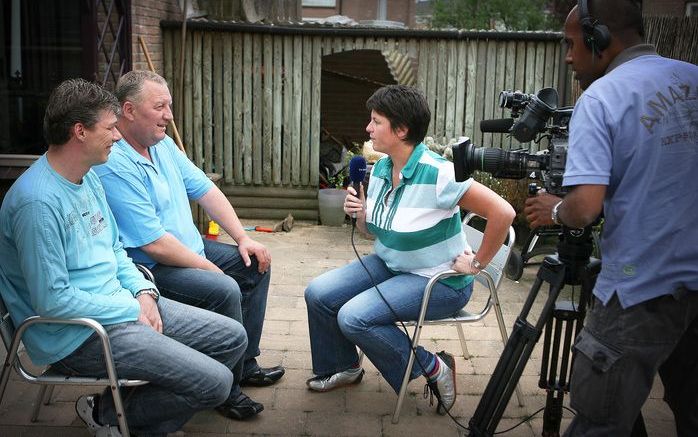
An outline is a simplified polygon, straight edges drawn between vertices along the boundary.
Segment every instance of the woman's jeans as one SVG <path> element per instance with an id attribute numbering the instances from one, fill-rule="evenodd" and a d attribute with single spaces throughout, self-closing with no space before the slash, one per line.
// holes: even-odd
<path id="1" fill-rule="evenodd" d="M 147 380 L 149 384 L 141 386 L 120 389 L 130 430 L 139 435 L 161 435 L 179 430 L 197 411 L 213 408 L 224 403 L 233 401 L 231 391 L 235 379 L 230 369 L 243 357 L 247 344 L 245 332 L 240 323 L 222 315 L 162 298 L 157 302 L 163 325 L 163 335 L 139 322 L 130 322 L 104 326 L 109 336 L 118 378 Z M 107 377 L 101 342 L 95 333 L 74 352 L 51 366 L 64 374 Z M 103 424 L 116 425 L 117 421 L 111 390 L 106 389 L 99 402 L 98 420 Z"/>
<path id="2" fill-rule="evenodd" d="M 396 317 L 381 298 L 367 272 L 357 259 L 347 265 L 323 274 L 312 281 L 305 292 L 309 323 L 313 370 L 316 375 L 328 375 L 344 371 L 358 363 L 357 345 L 363 351 L 395 391 L 399 391 L 411 348 L 411 339 L 394 323 L 398 320 L 417 320 L 425 288 L 429 278 L 406 273 L 394 274 L 377 255 L 373 254 L 362 259 L 382 294 L 397 315 Z M 472 283 L 458 291 L 438 282 L 432 291 L 426 317 L 432 319 L 447 317 L 454 314 L 466 304 L 472 292 Z M 425 368 L 432 358 L 430 353 L 418 345 L 416 358 Z M 422 374 L 421 368 L 416 361 L 411 371 L 411 380 Z"/>

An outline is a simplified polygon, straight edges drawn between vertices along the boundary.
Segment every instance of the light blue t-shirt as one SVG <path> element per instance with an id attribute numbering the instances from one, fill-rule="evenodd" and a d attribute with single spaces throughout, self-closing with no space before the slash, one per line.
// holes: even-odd
<path id="1" fill-rule="evenodd" d="M 391 270 L 416 274 L 421 276 L 430 277 L 441 271 L 451 269 L 454 261 L 468 246 L 461 225 L 459 202 L 472 183 L 472 179 L 462 182 L 456 182 L 452 163 L 428 150 L 423 143 L 416 145 L 407 163 L 401 171 L 399 184 L 394 187 L 392 183 L 393 162 L 389 156 L 381 158 L 373 167 L 368 185 L 366 220 L 368 230 L 377 237 L 373 249 Z M 469 275 L 449 277 L 442 282 L 457 289 L 467 286 L 474 278 Z"/>
<path id="2" fill-rule="evenodd" d="M 167 232 L 171 234 L 192 251 L 203 256 L 204 250 L 202 238 L 193 222 L 189 203 L 189 199 L 198 200 L 212 188 L 213 184 L 203 171 L 198 168 L 177 147 L 169 136 L 149 148 L 152 162 L 139 154 L 123 139 L 115 143 L 107 163 L 94 168 L 107 192 L 107 199 L 116 219 L 124 246 L 135 262 L 151 267 L 157 263 L 139 248 L 155 241 Z"/>
<path id="3" fill-rule="evenodd" d="M 140 312 L 140 305 L 133 296 L 139 290 L 155 286 L 144 278 L 128 257 L 120 242 L 116 224 L 107 204 L 102 186 L 97 176 L 91 171 L 85 175 L 81 184 L 73 184 L 54 171 L 44 155 L 35 162 L 13 185 L 4 199 L 0 213 L 0 292 L 16 326 L 30 316 L 37 315 L 62 319 L 84 317 L 92 318 L 104 325 L 136 321 Z M 38 364 L 49 364 L 60 360 L 75 350 L 94 332 L 85 326 L 46 324 L 31 326 L 24 334 L 23 341 L 32 360 Z"/>
<path id="4" fill-rule="evenodd" d="M 640 45 L 629 49 L 619 55 L 628 59 L 594 82 L 582 95 L 575 106 L 570 125 L 570 138 L 564 182 L 566 186 L 590 184 L 607 185 L 604 212 L 605 219 L 601 244 L 603 256 L 602 269 L 593 292 L 605 305 L 616 292 L 621 304 L 625 308 L 662 295 L 671 294 L 680 286 L 698 291 L 698 66 L 658 56 L 650 46 Z"/>

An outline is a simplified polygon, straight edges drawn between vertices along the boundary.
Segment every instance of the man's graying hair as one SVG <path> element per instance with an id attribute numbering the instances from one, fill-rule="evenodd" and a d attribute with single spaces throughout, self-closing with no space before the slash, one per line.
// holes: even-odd
<path id="1" fill-rule="evenodd" d="M 120 114 L 120 106 L 115 96 L 107 90 L 97 84 L 89 82 L 83 79 L 68 79 L 57 86 L 52 92 L 49 98 L 45 112 L 43 123 L 44 137 L 49 145 L 63 145 L 70 140 L 72 127 L 77 123 L 81 123 L 88 128 L 92 128 L 98 121 L 101 111 L 110 111 L 116 114 Z"/>
<path id="2" fill-rule="evenodd" d="M 122 105 L 125 101 L 140 102 L 140 94 L 146 81 L 150 81 L 162 85 L 167 86 L 167 81 L 161 76 L 153 72 L 146 70 L 133 70 L 123 75 L 118 81 L 115 90 L 115 94 Z"/>

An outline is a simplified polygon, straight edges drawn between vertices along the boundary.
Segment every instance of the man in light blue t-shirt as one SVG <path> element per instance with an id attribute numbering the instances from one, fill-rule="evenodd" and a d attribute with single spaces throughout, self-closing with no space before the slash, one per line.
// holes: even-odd
<path id="1" fill-rule="evenodd" d="M 155 285 L 144 279 L 127 255 L 120 241 L 116 223 L 107 203 L 102 185 L 91 167 L 106 161 L 114 142 L 122 138 L 116 127 L 119 106 L 116 97 L 97 85 L 77 79 L 64 81 L 52 93 L 48 101 L 44 121 L 44 132 L 49 148 L 13 185 L 4 199 L 0 211 L 0 292 L 15 325 L 34 315 L 59 319 L 92 318 L 103 325 L 109 337 L 117 373 L 120 378 L 148 380 L 148 385 L 122 389 L 126 416 L 132 432 L 140 435 L 161 436 L 177 431 L 197 411 L 216 407 L 225 408 L 235 400 L 232 369 L 242 358 L 248 342 L 241 324 L 227 317 L 160 297 Z M 52 368 L 67 375 L 106 376 L 101 342 L 89 327 L 79 325 L 37 324 L 27 328 L 22 339 L 34 364 L 50 364 Z M 76 404 L 76 411 L 91 433 L 106 436 L 120 436 L 111 390 L 107 389 L 101 394 L 80 396 Z"/>
<path id="2" fill-rule="evenodd" d="M 566 435 L 629 435 L 659 371 L 665 390 L 665 399 L 674 413 L 678 436 L 698 435 L 698 233 L 698 178 L 694 175 L 698 167 L 698 66 L 658 56 L 653 46 L 644 44 L 641 9 L 631 0 L 581 1 L 570 13 L 565 24 L 566 58 L 584 92 L 575 106 L 570 124 L 569 148 L 563 184 L 572 190 L 563 199 L 543 193 L 527 200 L 525 211 L 533 227 L 556 224 L 579 228 L 590 225 L 603 210 L 602 268 L 595 285 L 593 306 L 575 343 L 575 359 L 570 388 L 571 405 L 577 412 Z"/>
<path id="3" fill-rule="evenodd" d="M 164 130 L 173 117 L 171 110 L 172 99 L 166 81 L 154 72 L 136 70 L 126 74 L 118 81 L 115 92 L 123 108 L 117 126 L 124 138 L 116 143 L 107 163 L 94 169 L 107 189 L 107 199 L 116 219 L 124 246 L 133 260 L 149 267 L 163 296 L 225 315 L 242 323 L 248 335 L 248 347 L 242 364 L 234 370 L 236 381 L 234 389 L 238 392 L 238 403 L 225 411 L 226 416 L 240 420 L 250 418 L 262 411 L 263 405 L 251 399 L 241 391 L 239 384 L 261 386 L 273 384 L 284 375 L 283 367 L 260 368 L 257 361 L 269 287 L 271 255 L 265 247 L 248 236 L 226 196 L 176 146 Z M 235 240 L 237 246 L 202 238 L 192 220 L 189 200 L 195 201 Z"/>

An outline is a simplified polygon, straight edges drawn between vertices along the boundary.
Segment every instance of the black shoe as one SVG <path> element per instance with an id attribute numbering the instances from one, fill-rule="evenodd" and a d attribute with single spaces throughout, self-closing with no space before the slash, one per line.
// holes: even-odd
<path id="1" fill-rule="evenodd" d="M 241 381 L 240 386 L 268 386 L 277 382 L 285 374 L 285 370 L 281 365 L 269 368 L 260 368 L 255 372 L 249 375 Z"/>
<path id="2" fill-rule="evenodd" d="M 224 416 L 236 420 L 246 420 L 256 415 L 265 409 L 264 408 L 263 404 L 254 401 L 243 393 L 241 393 L 233 403 L 226 403 L 216 408 L 217 411 Z"/>

